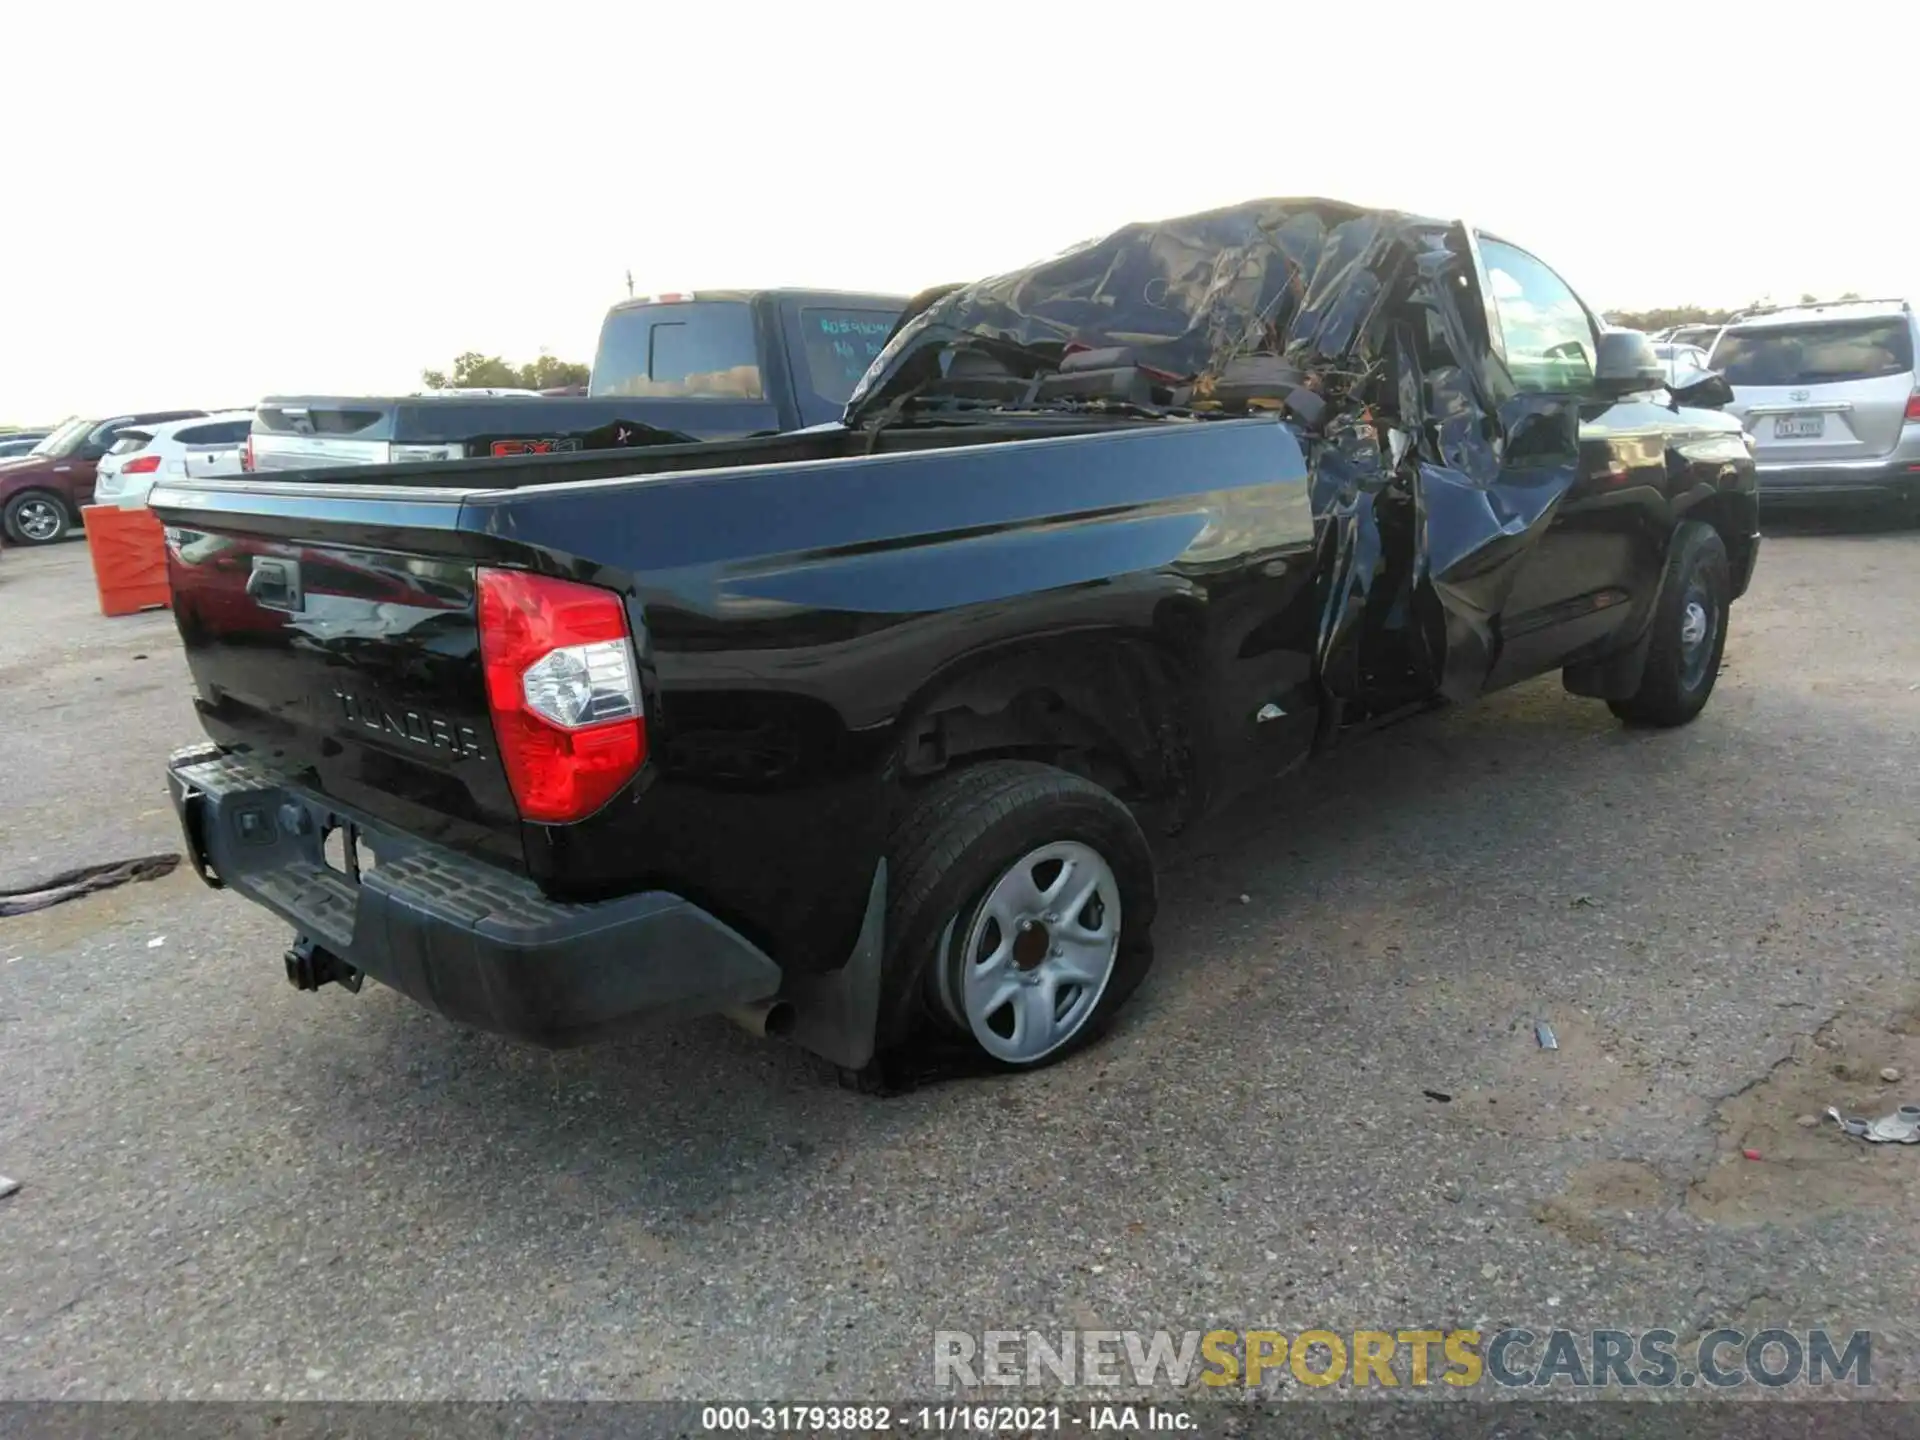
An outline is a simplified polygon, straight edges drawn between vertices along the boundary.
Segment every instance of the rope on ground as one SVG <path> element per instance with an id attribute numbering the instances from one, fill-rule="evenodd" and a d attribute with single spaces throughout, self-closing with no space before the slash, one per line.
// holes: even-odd
<path id="1" fill-rule="evenodd" d="M 26 914 L 126 883 L 158 879 L 172 873 L 183 859 L 177 852 L 106 863 L 67 871 L 42 881 L 16 889 L 0 889 L 0 917 Z"/>

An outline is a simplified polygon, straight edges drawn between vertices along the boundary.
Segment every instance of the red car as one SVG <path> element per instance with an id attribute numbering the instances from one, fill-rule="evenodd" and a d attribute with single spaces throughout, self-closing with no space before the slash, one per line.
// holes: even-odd
<path id="1" fill-rule="evenodd" d="M 97 464 L 123 430 L 136 426 L 204 415 L 207 411 L 191 409 L 120 415 L 104 420 L 74 416 L 60 425 L 25 456 L 0 460 L 0 525 L 8 542 L 23 545 L 48 544 L 64 538 L 79 521 L 80 508 L 92 501 Z"/>

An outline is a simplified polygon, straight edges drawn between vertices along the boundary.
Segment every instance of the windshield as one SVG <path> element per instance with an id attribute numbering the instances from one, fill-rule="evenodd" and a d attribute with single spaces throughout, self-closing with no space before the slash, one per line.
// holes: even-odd
<path id="1" fill-rule="evenodd" d="M 93 422 L 86 417 L 74 416 L 64 421 L 29 452 L 35 455 L 64 456 L 76 449 L 92 428 Z"/>
<path id="2" fill-rule="evenodd" d="M 1726 331 L 1713 351 L 1712 364 L 1735 386 L 1801 386 L 1869 379 L 1901 374 L 1913 369 L 1914 358 L 1911 336 L 1905 316 L 1882 319 L 1822 322 L 1808 325 L 1766 326 Z"/>

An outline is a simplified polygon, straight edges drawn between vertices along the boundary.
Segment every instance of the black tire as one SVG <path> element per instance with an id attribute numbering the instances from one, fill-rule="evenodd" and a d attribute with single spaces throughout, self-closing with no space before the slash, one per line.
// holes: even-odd
<path id="1" fill-rule="evenodd" d="M 972 1069 L 1029 1071 L 1056 1063 L 1097 1039 L 1149 971 L 1153 955 L 1150 932 L 1157 901 L 1153 859 L 1145 837 L 1129 809 L 1108 790 L 1064 770 L 1031 762 L 991 761 L 954 773 L 931 786 L 898 825 L 889 848 L 886 985 L 907 1046 L 957 1044 L 968 1052 Z M 965 964 L 964 942 L 995 884 L 1039 848 L 1054 844 L 1084 846 L 1105 863 L 1118 897 L 1117 943 L 1110 969 L 1072 1033 L 1032 1059 L 1010 1059 L 990 1052 L 954 1007 L 959 971 Z M 1079 1007 L 1070 984 L 1060 987 L 1068 1017 Z"/>
<path id="2" fill-rule="evenodd" d="M 1672 541 L 1644 669 L 1638 690 L 1631 697 L 1607 702 L 1615 715 L 1631 724 L 1668 728 L 1687 724 L 1699 714 L 1712 693 L 1723 656 L 1729 618 L 1731 586 L 1729 561 L 1723 541 L 1709 525 L 1689 520 L 1678 527 Z M 1702 615 L 1709 631 L 1697 641 L 1688 637 L 1702 623 Z"/>
<path id="3" fill-rule="evenodd" d="M 6 535 L 13 543 L 24 546 L 56 543 L 66 538 L 72 529 L 73 516 L 66 502 L 56 494 L 43 490 L 25 490 L 9 498 L 4 511 L 4 527 Z"/>

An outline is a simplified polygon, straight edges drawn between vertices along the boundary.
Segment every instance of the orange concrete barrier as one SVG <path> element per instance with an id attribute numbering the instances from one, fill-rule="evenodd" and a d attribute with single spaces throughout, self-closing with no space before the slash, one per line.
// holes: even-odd
<path id="1" fill-rule="evenodd" d="M 163 530 L 158 518 L 146 507 L 124 508 L 114 505 L 83 506 L 82 518 L 102 613 L 109 617 L 169 606 L 170 598 Z"/>

